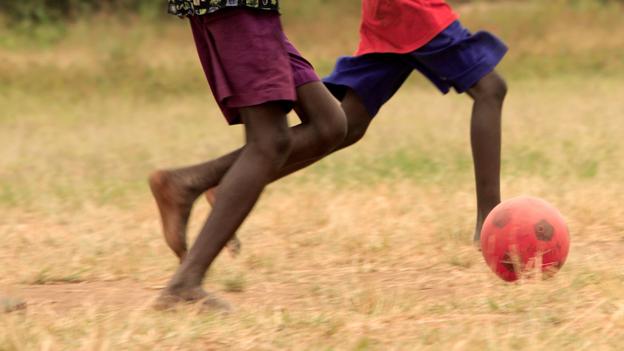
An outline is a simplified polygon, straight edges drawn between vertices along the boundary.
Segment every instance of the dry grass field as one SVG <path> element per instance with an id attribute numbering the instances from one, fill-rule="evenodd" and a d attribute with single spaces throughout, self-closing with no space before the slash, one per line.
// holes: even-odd
<path id="1" fill-rule="evenodd" d="M 5 30 L 0 48 L 0 292 L 27 300 L 26 311 L 0 315 L 0 350 L 574 350 L 621 350 L 624 346 L 624 168 L 624 31 L 622 7 L 565 9 L 539 6 L 539 2 L 463 6 L 464 22 L 501 33 L 513 48 L 500 71 L 509 78 L 510 91 L 504 114 L 503 197 L 527 194 L 542 197 L 558 207 L 570 223 L 572 242 L 569 260 L 555 279 L 504 283 L 491 273 L 471 243 L 475 212 L 474 191 L 468 134 L 470 103 L 466 96 L 441 96 L 419 77 L 413 80 L 384 108 L 363 142 L 268 188 L 252 215 L 240 230 L 243 252 L 237 259 L 223 253 L 206 280 L 206 288 L 230 300 L 237 309 L 230 315 L 201 313 L 191 306 L 168 312 L 153 311 L 151 303 L 177 266 L 161 238 L 160 225 L 146 182 L 147 173 L 158 167 L 176 166 L 212 158 L 242 144 L 241 130 L 224 125 L 202 76 L 186 26 L 174 21 L 160 27 L 135 21 L 122 24 L 104 17 L 98 25 L 78 23 L 69 28 L 63 40 L 35 44 Z M 341 25 L 351 28 L 323 46 L 306 36 L 305 24 L 290 21 L 285 17 L 288 32 L 324 73 L 337 55 L 348 54 L 354 45 L 356 18 L 348 17 Z M 196 233 L 210 208 L 200 200 L 193 214 L 191 233 Z M 309 15 L 302 18 L 321 28 Z"/>

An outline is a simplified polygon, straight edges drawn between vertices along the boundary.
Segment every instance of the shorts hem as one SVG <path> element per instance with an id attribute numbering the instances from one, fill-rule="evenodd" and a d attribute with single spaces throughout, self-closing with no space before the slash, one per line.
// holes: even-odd
<path id="1" fill-rule="evenodd" d="M 268 90 L 260 94 L 249 94 L 230 96 L 226 97 L 221 100 L 220 105 L 224 108 L 233 112 L 233 113 L 224 112 L 225 117 L 229 125 L 241 124 L 242 122 L 238 109 L 243 108 L 261 105 L 272 102 L 278 102 L 282 103 L 285 113 L 289 113 L 292 109 L 296 100 L 296 96 L 295 92 L 287 93 L 282 90 Z"/>
<path id="2" fill-rule="evenodd" d="M 320 81 L 320 79 L 316 73 L 315 74 L 314 70 L 309 70 L 311 71 L 297 71 L 293 72 L 293 77 L 295 82 L 295 86 L 298 87 L 309 83 L 316 82 Z"/>
<path id="3" fill-rule="evenodd" d="M 461 94 L 465 92 L 471 88 L 475 85 L 484 77 L 488 74 L 494 71 L 499 64 L 503 59 L 506 52 L 504 52 L 498 57 L 494 60 L 492 60 L 475 65 L 474 68 L 464 73 L 459 78 L 452 80 L 454 81 L 453 86 L 457 93 Z"/>
<path id="4" fill-rule="evenodd" d="M 359 86 L 354 86 L 344 83 L 336 81 L 332 81 L 327 79 L 323 79 L 323 83 L 334 97 L 340 101 L 342 101 L 346 95 L 348 89 L 351 89 L 362 101 L 370 117 L 373 118 L 378 114 L 383 104 L 378 106 L 375 104 L 367 103 L 368 99 L 365 98 L 365 94 L 357 87 Z"/>
<path id="5" fill-rule="evenodd" d="M 229 108 L 241 108 L 260 105 L 272 101 L 296 101 L 296 95 L 294 91 L 290 93 L 285 92 L 282 90 L 267 90 L 260 94 L 255 93 L 234 95 L 225 97 L 221 100 L 223 105 Z"/>

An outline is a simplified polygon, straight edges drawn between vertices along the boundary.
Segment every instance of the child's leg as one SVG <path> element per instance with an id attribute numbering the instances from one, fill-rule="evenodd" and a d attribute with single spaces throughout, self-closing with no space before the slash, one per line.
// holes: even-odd
<path id="1" fill-rule="evenodd" d="M 361 100 L 353 90 L 349 89 L 341 103 L 342 108 L 345 114 L 347 122 L 347 134 L 339 145 L 332 150 L 331 153 L 341 150 L 354 144 L 363 138 L 373 118 L 368 112 Z M 276 180 L 291 174 L 308 166 L 319 160 L 321 157 L 307 160 L 299 163 L 293 162 L 289 162 L 279 171 L 274 180 Z M 316 106 L 312 101 L 302 100 L 298 111 L 304 115 L 309 115 Z"/>
<path id="2" fill-rule="evenodd" d="M 249 146 L 245 147 L 212 161 L 189 167 L 173 170 L 156 172 L 150 178 L 150 185 L 158 205 L 163 223 L 166 240 L 171 249 L 182 259 L 186 253 L 186 242 L 185 235 L 188 218 L 194 201 L 200 194 L 209 189 L 221 184 L 221 179 L 245 150 Z M 295 164 L 310 160 L 317 160 L 337 147 L 344 138 L 346 131 L 346 124 L 343 112 L 337 102 L 320 82 L 314 82 L 300 86 L 297 90 L 301 105 L 307 115 L 308 123 L 296 126 L 290 129 L 289 133 L 292 141 L 292 151 L 288 159 L 288 164 Z M 277 179 L 276 172 L 271 175 L 271 179 Z"/>
<path id="3" fill-rule="evenodd" d="M 342 108 L 346 116 L 347 124 L 347 134 L 339 145 L 329 152 L 332 153 L 352 145 L 363 138 L 372 119 L 361 100 L 353 90 L 349 89 L 341 103 Z M 322 119 L 311 117 L 320 114 L 319 105 L 314 98 L 316 94 L 310 89 L 301 87 L 298 91 L 298 100 L 296 110 L 304 125 L 309 125 L 309 128 L 316 130 L 318 134 L 328 137 L 340 130 L 339 126 L 333 130 L 327 130 L 328 126 Z M 320 152 L 316 156 L 301 162 L 295 162 L 302 157 L 297 157 L 296 146 L 288 162 L 279 170 L 273 181 L 280 179 L 306 167 L 322 159 L 327 155 Z M 227 248 L 233 256 L 239 255 L 242 247 L 242 244 L 236 235 L 227 243 Z M 214 206 L 216 199 L 216 186 L 205 193 L 206 198 L 210 205 Z M 329 138 L 332 144 L 334 139 Z"/>
<path id="4" fill-rule="evenodd" d="M 494 70 L 505 55 L 508 49 L 500 39 L 490 33 L 482 31 L 473 34 L 461 25 L 460 21 L 455 21 L 425 45 L 410 54 L 414 67 L 433 82 L 441 92 L 446 93 L 453 87 L 459 93 L 467 92 L 474 100 L 471 124 L 471 139 L 476 181 L 477 205 L 477 220 L 473 237 L 476 242 L 480 239 L 480 231 L 484 220 L 489 213 L 500 201 L 501 112 L 506 90 L 505 82 Z"/>
<path id="5" fill-rule="evenodd" d="M 347 133 L 340 144 L 328 153 L 333 153 L 354 144 L 363 138 L 373 118 L 368 112 L 361 100 L 353 90 L 349 89 L 341 102 L 341 106 L 345 114 L 347 123 Z M 321 154 L 317 157 L 313 157 L 304 161 L 298 162 L 296 160 L 302 158 L 294 156 L 296 153 L 295 149 L 284 166 L 278 172 L 272 181 L 275 181 L 298 171 L 318 161 L 329 154 Z M 297 112 L 308 125 L 314 129 L 322 128 L 315 119 L 309 119 L 309 116 L 313 116 L 318 106 L 312 99 L 301 98 L 296 107 Z M 206 200 L 213 206 L 216 199 L 216 187 L 206 192 Z"/>
<path id="6" fill-rule="evenodd" d="M 494 207 L 499 204 L 501 199 L 500 190 L 501 129 L 501 116 L 504 99 L 507 91 L 506 83 L 496 72 L 492 72 L 481 79 L 471 88 L 466 91 L 474 100 L 471 123 L 471 140 L 475 173 L 477 200 L 477 218 L 474 241 L 480 241 L 480 232 L 485 218 Z"/>
<path id="7" fill-rule="evenodd" d="M 179 301 L 196 301 L 207 297 L 201 286 L 205 273 L 224 246 L 242 223 L 253 207 L 265 186 L 269 183 L 272 177 L 287 159 L 291 149 L 291 142 L 286 117 L 281 107 L 276 103 L 241 109 L 241 116 L 245 125 L 246 135 L 246 145 L 240 152 L 236 160 L 221 181 L 218 193 L 219 199 L 207 220 L 196 242 L 159 299 L 157 307 L 166 308 Z"/>

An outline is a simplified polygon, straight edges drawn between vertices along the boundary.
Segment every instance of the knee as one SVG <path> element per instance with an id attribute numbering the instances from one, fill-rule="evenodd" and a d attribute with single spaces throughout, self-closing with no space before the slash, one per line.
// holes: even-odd
<path id="1" fill-rule="evenodd" d="M 262 139 L 263 140 L 255 140 L 248 142 L 247 146 L 253 149 L 259 157 L 263 158 L 268 162 L 274 164 L 278 167 L 282 165 L 288 157 L 292 148 L 292 141 L 290 135 L 287 130 L 285 130 L 280 132 Z"/>
<path id="2" fill-rule="evenodd" d="M 338 106 L 331 114 L 324 123 L 317 128 L 318 138 L 326 151 L 332 151 L 339 145 L 342 143 L 347 135 L 347 123 L 344 111 Z"/>
<path id="3" fill-rule="evenodd" d="M 347 117 L 348 130 L 346 138 L 341 147 L 346 147 L 354 144 L 363 138 L 372 120 L 373 116 L 370 115 L 368 110 L 362 100 L 353 90 L 349 90 L 342 102 L 342 105 Z"/>
<path id="4" fill-rule="evenodd" d="M 345 139 L 345 146 L 349 146 L 354 144 L 358 142 L 363 138 L 367 131 L 368 127 L 370 123 L 370 119 L 353 119 L 349 124 L 348 131 L 347 135 Z"/>
<path id="5" fill-rule="evenodd" d="M 265 153 L 269 156 L 279 160 L 287 158 L 291 151 L 292 147 L 292 141 L 290 135 L 288 131 L 284 131 L 272 137 L 272 140 L 268 141 L 265 149 Z"/>
<path id="6" fill-rule="evenodd" d="M 472 88 L 468 91 L 470 96 L 475 100 L 486 100 L 495 101 L 501 103 L 503 102 L 506 96 L 508 89 L 507 84 L 501 76 L 494 72 L 492 72 L 483 78 Z"/>

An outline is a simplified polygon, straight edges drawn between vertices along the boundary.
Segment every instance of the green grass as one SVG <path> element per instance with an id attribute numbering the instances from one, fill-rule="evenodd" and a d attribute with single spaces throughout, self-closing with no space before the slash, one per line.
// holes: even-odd
<path id="1" fill-rule="evenodd" d="M 155 168 L 184 165 L 215 157 L 243 144 L 241 128 L 227 128 L 212 100 L 195 55 L 187 26 L 172 19 L 157 26 L 145 20 L 120 24 L 118 19 L 103 17 L 92 25 L 80 21 L 67 27 L 53 41 L 2 29 L 0 44 L 0 232 L 0 290 L 28 299 L 29 311 L 0 316 L 0 350 L 60 349 L 117 350 L 259 349 L 336 350 L 486 350 L 581 349 L 618 350 L 623 343 L 622 256 L 624 213 L 618 201 L 624 191 L 623 141 L 624 65 L 618 34 L 622 34 L 621 8 L 563 7 L 536 1 L 460 7 L 463 21 L 473 28 L 489 28 L 504 37 L 512 49 L 501 68 L 510 88 L 504 111 L 503 197 L 527 194 L 544 197 L 565 214 L 573 234 L 569 261 L 553 280 L 504 284 L 491 273 L 471 244 L 475 208 L 469 137 L 470 100 L 465 96 L 442 96 L 416 74 L 377 117 L 364 141 L 270 187 L 240 232 L 244 250 L 240 258 L 220 257 L 206 280 L 206 287 L 233 302 L 237 309 L 230 317 L 199 313 L 192 307 L 166 313 L 151 310 L 151 302 L 178 264 L 162 242 L 158 217 L 146 184 L 146 175 Z M 291 37 L 323 72 L 329 71 L 335 57 L 355 47 L 357 12 L 343 18 L 315 15 L 310 2 L 288 2 L 284 22 Z M 191 222 L 191 238 L 210 209 L 199 201 Z M 329 32 L 336 40 L 317 44 Z M 289 20 L 288 14 L 302 16 L 300 21 Z M 340 2 L 346 10 L 355 3 Z"/>
<path id="2" fill-rule="evenodd" d="M 198 92 L 184 97 L 169 97 L 160 101 L 132 99 L 116 94 L 94 94 L 80 99 L 55 99 L 53 104 L 48 96 L 30 95 L 18 92 L 22 99 L 2 98 L 5 107 L 0 134 L 4 143 L 0 181 L 0 206 L 44 206 L 39 202 L 42 194 L 47 202 L 77 209 L 89 202 L 124 207 L 145 192 L 145 176 L 153 168 L 164 165 L 177 165 L 205 160 L 240 145 L 240 131 L 229 132 L 209 99 Z M 618 141 L 622 129 L 618 124 L 620 86 L 617 78 L 578 79 L 544 81 L 510 81 L 510 96 L 505 117 L 505 147 L 503 156 L 503 175 L 510 177 L 536 177 L 546 180 L 589 182 L 622 177 L 621 165 L 613 161 L 622 150 Z M 473 176 L 468 140 L 469 100 L 462 96 L 439 96 L 430 88 L 408 88 L 392 102 L 372 126 L 367 139 L 353 149 L 365 152 L 342 152 L 304 173 L 293 178 L 295 182 L 314 182 L 320 177 L 336 184 L 362 186 L 403 179 L 422 184 L 463 184 Z M 560 97 L 576 93 L 586 98 L 562 102 Z M 609 127 L 596 130 L 597 123 Z M 392 144 L 387 143 L 387 135 L 392 135 Z M 419 106 L 416 113 L 409 106 Z M 568 122 L 568 115 L 578 117 Z"/>

